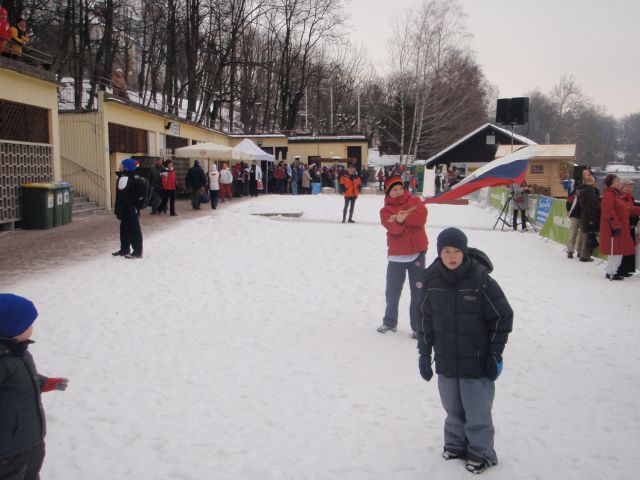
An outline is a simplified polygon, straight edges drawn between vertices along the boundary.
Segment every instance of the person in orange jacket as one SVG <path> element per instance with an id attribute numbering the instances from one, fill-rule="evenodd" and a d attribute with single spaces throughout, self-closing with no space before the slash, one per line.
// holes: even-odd
<path id="1" fill-rule="evenodd" d="M 361 183 L 361 178 L 356 173 L 354 165 L 349 165 L 346 174 L 342 175 L 340 182 L 341 187 L 344 197 L 344 203 L 342 223 L 345 223 L 346 219 L 347 210 L 349 207 L 349 214 L 348 223 L 355 223 L 352 217 L 356 200 L 358 196 Z"/>
<path id="2" fill-rule="evenodd" d="M 386 282 L 386 307 L 383 324 L 376 330 L 383 334 L 389 331 L 396 332 L 398 322 L 398 307 L 405 279 L 408 273 L 411 293 L 410 310 L 410 322 L 412 330 L 412 337 L 417 339 L 416 334 L 420 320 L 421 276 L 425 266 L 425 256 L 428 246 L 428 240 L 425 229 L 428 213 L 425 205 L 419 197 L 411 195 L 404 187 L 404 182 L 400 176 L 389 177 L 385 184 L 385 203 L 380 212 L 381 223 L 387 231 L 388 259 Z"/>

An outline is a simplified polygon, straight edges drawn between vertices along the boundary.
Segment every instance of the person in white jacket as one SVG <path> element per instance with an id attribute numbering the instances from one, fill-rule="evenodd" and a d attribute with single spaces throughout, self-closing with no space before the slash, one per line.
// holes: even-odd
<path id="1" fill-rule="evenodd" d="M 226 203 L 227 199 L 232 200 L 232 192 L 231 185 L 233 181 L 233 176 L 226 162 L 225 162 L 220 172 L 219 180 L 220 194 L 223 202 Z"/>
<path id="2" fill-rule="evenodd" d="M 253 160 L 251 166 L 249 170 L 249 189 L 251 197 L 258 197 L 258 183 L 262 181 L 262 171 L 260 166 L 258 165 L 256 160 Z"/>
<path id="3" fill-rule="evenodd" d="M 217 164 L 213 163 L 208 173 L 208 181 L 210 196 L 209 194 L 212 209 L 216 209 L 219 200 L 220 194 L 220 183 L 219 181 L 220 177 L 220 173 L 217 169 Z"/>

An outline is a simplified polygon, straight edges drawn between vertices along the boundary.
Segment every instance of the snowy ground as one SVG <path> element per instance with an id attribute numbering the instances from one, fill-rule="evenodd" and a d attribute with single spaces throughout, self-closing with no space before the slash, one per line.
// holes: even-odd
<path id="1" fill-rule="evenodd" d="M 382 336 L 375 331 L 383 314 L 386 259 L 385 233 L 377 221 L 382 196 L 362 196 L 356 204 L 356 225 L 340 224 L 342 202 L 338 196 L 269 196 L 210 213 L 145 239 L 145 259 L 136 262 L 104 255 L 16 285 L 13 291 L 33 299 L 40 311 L 32 349 L 41 373 L 70 377 L 69 390 L 44 394 L 49 428 L 43 478 L 55 480 L 186 479 L 470 479 L 462 462 L 441 459 L 443 415 L 435 382 L 425 383 L 418 374 L 416 349 L 408 324 L 408 286 L 403 297 L 399 332 Z M 605 282 L 603 264 L 584 264 L 565 258 L 562 247 L 531 234 L 493 231 L 493 214 L 476 206 L 430 206 L 427 231 L 433 246 L 440 230 L 450 225 L 464 228 L 472 245 L 484 250 L 495 263 L 495 275 L 516 311 L 513 333 L 505 351 L 505 371 L 498 381 L 494 414 L 499 465 L 483 475 L 495 479 L 634 479 L 640 467 L 640 354 L 639 277 L 619 282 Z M 264 218 L 249 213 L 304 211 L 302 218 Z M 428 261 L 433 260 L 435 248 L 429 248 Z"/>

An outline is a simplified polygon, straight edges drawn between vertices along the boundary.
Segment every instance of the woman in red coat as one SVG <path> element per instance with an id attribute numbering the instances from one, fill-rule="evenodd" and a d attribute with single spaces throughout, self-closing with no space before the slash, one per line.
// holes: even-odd
<path id="1" fill-rule="evenodd" d="M 608 256 L 608 261 L 606 269 L 606 278 L 613 280 L 624 280 L 623 276 L 616 274 L 624 255 L 632 255 L 635 250 L 634 242 L 627 233 L 630 229 L 630 216 L 640 214 L 640 207 L 630 205 L 625 199 L 625 194 L 619 190 L 620 184 L 620 178 L 614 174 L 608 174 L 604 181 L 606 188 L 603 192 L 601 206 L 600 239 L 600 253 Z"/>
<path id="2" fill-rule="evenodd" d="M 380 212 L 381 223 L 387 229 L 388 261 L 386 283 L 386 307 L 383 323 L 377 330 L 382 333 L 389 331 L 396 332 L 398 320 L 398 306 L 406 275 L 408 271 L 411 292 L 410 313 L 410 320 L 413 338 L 417 338 L 416 333 L 420 316 L 420 304 L 421 276 L 424 269 L 426 251 L 428 247 L 428 241 L 425 229 L 427 217 L 427 209 L 420 198 L 412 195 L 403 189 L 403 180 L 398 176 L 388 178 L 385 184 L 385 205 Z"/>

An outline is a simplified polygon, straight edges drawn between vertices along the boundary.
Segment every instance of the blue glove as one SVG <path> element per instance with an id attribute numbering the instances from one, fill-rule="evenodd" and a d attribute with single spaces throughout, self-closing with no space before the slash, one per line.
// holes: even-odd
<path id="1" fill-rule="evenodd" d="M 487 376 L 490 380 L 495 381 L 500 375 L 503 369 L 503 360 L 501 355 L 497 354 L 490 354 L 487 359 Z"/>
<path id="2" fill-rule="evenodd" d="M 419 360 L 419 368 L 420 374 L 425 381 L 430 381 L 433 376 L 433 371 L 431 367 L 431 355 L 420 355 Z"/>

